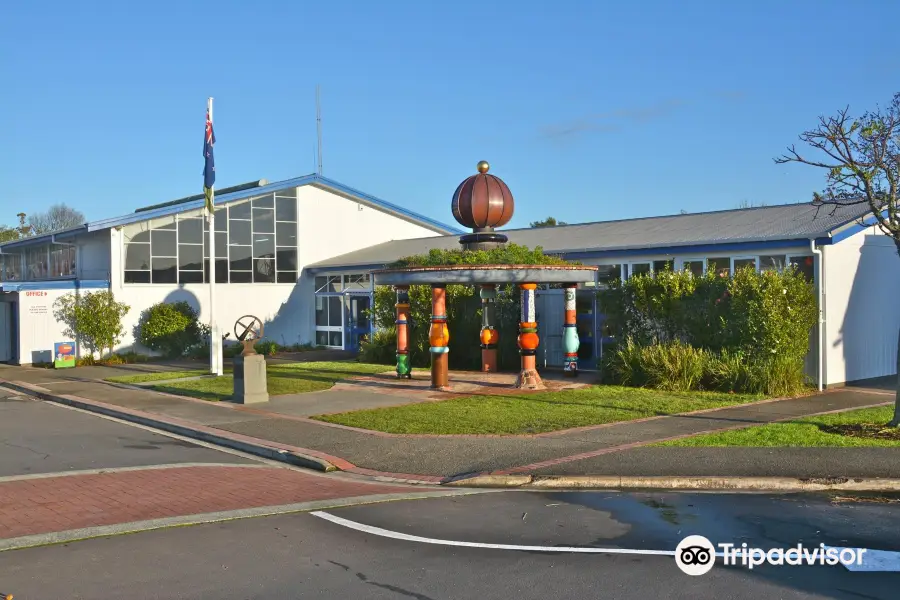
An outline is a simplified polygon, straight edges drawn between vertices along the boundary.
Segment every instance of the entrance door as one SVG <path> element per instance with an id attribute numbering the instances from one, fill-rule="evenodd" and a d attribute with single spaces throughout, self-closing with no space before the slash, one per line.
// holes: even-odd
<path id="1" fill-rule="evenodd" d="M 368 339 L 371 330 L 369 314 L 369 310 L 371 306 L 371 297 L 367 294 L 347 294 L 347 333 L 345 345 L 345 349 L 358 352 L 361 341 Z"/>
<path id="2" fill-rule="evenodd" d="M 5 302 L 0 302 L 0 362 L 8 362 L 12 360 L 12 338 L 13 340 L 11 303 Z"/>

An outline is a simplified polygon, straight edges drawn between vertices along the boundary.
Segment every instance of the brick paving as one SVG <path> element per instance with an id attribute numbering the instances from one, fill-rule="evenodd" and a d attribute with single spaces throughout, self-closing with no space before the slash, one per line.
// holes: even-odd
<path id="1" fill-rule="evenodd" d="M 270 467 L 191 466 L 178 468 L 153 469 L 13 480 L 0 483 L 0 539 L 162 518 L 370 495 L 423 491 L 419 488 L 342 480 L 331 476 L 310 475 L 290 469 Z"/>

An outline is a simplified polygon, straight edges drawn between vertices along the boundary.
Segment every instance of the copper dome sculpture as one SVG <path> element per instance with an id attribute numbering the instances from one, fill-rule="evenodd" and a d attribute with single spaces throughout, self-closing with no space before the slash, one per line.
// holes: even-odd
<path id="1" fill-rule="evenodd" d="M 453 195 L 451 206 L 455 219 L 462 225 L 473 229 L 473 233 L 460 237 L 460 243 L 470 249 L 485 249 L 507 242 L 506 236 L 494 232 L 494 228 L 503 226 L 511 220 L 514 210 L 514 199 L 507 185 L 498 177 L 488 174 L 490 166 L 486 161 L 480 161 L 477 166 L 479 173 L 466 178 L 457 188 Z"/>

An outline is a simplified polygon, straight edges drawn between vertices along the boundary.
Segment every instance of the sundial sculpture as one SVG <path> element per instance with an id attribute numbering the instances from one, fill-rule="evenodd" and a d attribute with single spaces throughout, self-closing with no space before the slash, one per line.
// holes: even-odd
<path id="1" fill-rule="evenodd" d="M 241 354 L 245 356 L 256 354 L 254 346 L 262 337 L 264 333 L 264 327 L 262 322 L 259 318 L 252 315 L 246 315 L 239 318 L 235 323 L 234 331 L 237 340 L 241 342 L 244 348 Z"/>
<path id="2" fill-rule="evenodd" d="M 497 352 L 499 333 L 496 327 L 495 301 L 499 284 L 515 284 L 519 285 L 521 310 L 517 343 L 521 357 L 521 369 L 514 387 L 541 390 L 544 386 L 535 366 L 539 342 L 535 300 L 538 284 L 561 284 L 565 289 L 563 341 L 564 358 L 562 366 L 568 375 L 577 376 L 577 357 L 579 342 L 575 320 L 575 300 L 578 283 L 595 282 L 597 267 L 574 265 L 497 265 L 453 265 L 379 270 L 373 273 L 375 285 L 393 285 L 397 295 L 397 373 L 399 377 L 412 377 L 408 354 L 408 317 L 410 310 L 408 290 L 410 285 L 430 285 L 432 289 L 432 312 L 429 339 L 432 358 L 431 377 L 433 389 L 449 390 L 448 360 L 449 348 L 449 334 L 446 311 L 446 284 L 478 285 L 482 304 L 482 327 L 479 335 L 482 351 L 482 372 L 497 371 Z M 467 178 L 458 186 L 452 197 L 451 210 L 459 223 L 472 229 L 472 233 L 461 236 L 459 241 L 465 250 L 486 250 L 499 247 L 508 241 L 507 236 L 494 230 L 511 221 L 514 210 L 514 200 L 509 188 L 500 178 L 488 173 L 490 166 L 485 160 L 477 164 L 478 173 Z"/>
<path id="3" fill-rule="evenodd" d="M 263 322 L 258 317 L 251 315 L 244 315 L 235 321 L 234 332 L 236 337 L 243 345 L 243 352 L 234 358 L 233 383 L 232 401 L 244 404 L 267 402 L 269 398 L 267 389 L 265 357 L 255 352 L 254 346 L 262 337 L 264 333 Z"/>

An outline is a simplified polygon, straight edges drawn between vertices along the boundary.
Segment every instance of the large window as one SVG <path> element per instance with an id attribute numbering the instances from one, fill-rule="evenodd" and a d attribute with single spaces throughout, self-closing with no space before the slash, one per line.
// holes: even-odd
<path id="1" fill-rule="evenodd" d="M 0 277 L 4 281 L 18 281 L 22 279 L 21 271 L 22 261 L 21 255 L 17 254 L 2 254 L 0 257 Z"/>
<path id="2" fill-rule="evenodd" d="M 67 278 L 72 278 L 76 276 L 76 247 L 60 244 L 45 244 L 24 249 L 21 254 L 6 254 L 0 255 L 0 278 L 4 281 L 41 280 Z"/>
<path id="3" fill-rule="evenodd" d="M 214 216 L 215 279 L 217 283 L 296 283 L 298 269 L 296 188 L 241 200 L 218 209 Z M 178 284 L 201 283 L 209 281 L 210 257 L 208 221 L 202 209 L 192 212 L 129 225 L 125 229 L 124 282 L 129 283 L 153 283 Z"/>

